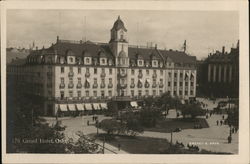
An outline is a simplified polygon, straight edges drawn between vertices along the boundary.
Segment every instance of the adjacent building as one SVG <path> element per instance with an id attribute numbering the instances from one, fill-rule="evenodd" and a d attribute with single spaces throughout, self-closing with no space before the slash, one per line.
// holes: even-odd
<path id="1" fill-rule="evenodd" d="M 120 17 L 117 18 L 110 32 L 110 41 L 107 43 L 97 43 L 89 41 L 76 41 L 62 40 L 57 37 L 57 41 L 48 48 L 43 48 L 38 50 L 34 50 L 30 53 L 22 64 L 14 62 L 8 65 L 8 78 L 15 81 L 18 86 L 27 94 L 40 97 L 43 102 L 42 109 L 45 115 L 54 115 L 61 111 L 76 111 L 107 108 L 107 103 L 113 103 L 113 107 L 119 109 L 124 107 L 129 104 L 136 107 L 138 101 L 144 97 L 149 96 L 158 96 L 166 92 L 185 100 L 196 96 L 196 57 L 188 55 L 182 51 L 168 50 L 158 49 L 156 44 L 155 47 L 146 47 L 129 45 L 128 38 L 128 31 Z"/>
<path id="2" fill-rule="evenodd" d="M 198 79 L 199 91 L 207 96 L 212 97 L 227 97 L 238 98 L 239 96 L 239 40 L 236 47 L 232 47 L 230 52 L 225 52 L 225 47 L 222 47 L 222 51 L 217 51 L 214 53 L 209 54 L 208 58 L 200 63 L 198 68 L 199 72 Z"/>

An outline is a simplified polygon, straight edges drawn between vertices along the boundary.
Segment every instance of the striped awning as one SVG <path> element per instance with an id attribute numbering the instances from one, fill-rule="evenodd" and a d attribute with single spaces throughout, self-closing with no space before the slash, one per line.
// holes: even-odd
<path id="1" fill-rule="evenodd" d="M 100 103 L 101 110 L 102 109 L 109 109 L 107 107 L 107 103 Z"/>
<path id="2" fill-rule="evenodd" d="M 68 111 L 67 109 L 67 105 L 65 104 L 60 104 L 59 106 L 59 110 L 63 112 Z"/>
<path id="3" fill-rule="evenodd" d="M 93 109 L 91 104 L 90 103 L 86 103 L 84 104 L 85 110 L 92 110 Z"/>
<path id="4" fill-rule="evenodd" d="M 69 111 L 76 111 L 75 104 L 68 104 L 68 107 Z"/>
<path id="5" fill-rule="evenodd" d="M 76 104 L 77 110 L 82 111 L 84 110 L 84 108 L 83 104 Z"/>
<path id="6" fill-rule="evenodd" d="M 136 101 L 131 101 L 130 103 L 132 107 L 138 107 L 138 105 Z"/>
<path id="7" fill-rule="evenodd" d="M 99 104 L 97 103 L 93 103 L 93 106 L 95 110 L 100 110 L 101 109 Z"/>

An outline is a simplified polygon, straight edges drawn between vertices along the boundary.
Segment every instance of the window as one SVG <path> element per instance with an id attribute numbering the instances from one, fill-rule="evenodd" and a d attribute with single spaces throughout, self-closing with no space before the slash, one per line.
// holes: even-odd
<path id="1" fill-rule="evenodd" d="M 97 84 L 97 78 L 94 78 L 94 84 Z"/>
<path id="2" fill-rule="evenodd" d="M 156 74 L 156 70 L 153 70 L 154 74 Z"/>
<path id="3" fill-rule="evenodd" d="M 177 95 L 176 91 L 174 91 L 174 95 Z"/>
<path id="4" fill-rule="evenodd" d="M 142 70 L 139 70 L 140 75 L 142 72 Z"/>
<path id="5" fill-rule="evenodd" d="M 171 77 L 171 72 L 170 73 L 169 71 L 168 76 Z"/>
<path id="6" fill-rule="evenodd" d="M 185 82 L 185 86 L 188 86 L 188 82 Z"/>
<path id="7" fill-rule="evenodd" d="M 89 73 L 89 68 L 86 68 L 86 73 Z"/>
<path id="8" fill-rule="evenodd" d="M 64 73 L 64 67 L 61 67 L 61 73 Z"/>
<path id="9" fill-rule="evenodd" d="M 174 77 L 176 78 L 177 77 L 177 73 L 174 73 Z"/>
<path id="10" fill-rule="evenodd" d="M 138 90 L 138 96 L 142 96 L 142 91 L 140 90 Z"/>
<path id="11" fill-rule="evenodd" d="M 101 80 L 101 83 L 105 84 L 103 83 L 105 83 L 105 79 L 103 77 Z"/>
<path id="12" fill-rule="evenodd" d="M 180 73 L 180 78 L 184 77 L 183 76 L 183 73 Z"/>
<path id="13" fill-rule="evenodd" d="M 146 74 L 149 75 L 149 70 L 146 70 Z"/>
<path id="14" fill-rule="evenodd" d="M 193 90 L 191 90 L 190 93 L 190 95 L 193 95 Z"/>
<path id="15" fill-rule="evenodd" d="M 157 62 L 155 61 L 152 63 L 155 65 L 157 65 Z"/>
<path id="16" fill-rule="evenodd" d="M 178 84 L 181 86 L 184 84 L 181 82 Z"/>
<path id="17" fill-rule="evenodd" d="M 73 72 L 73 67 L 68 68 L 70 69 L 70 72 Z"/>
<path id="18" fill-rule="evenodd" d="M 94 98 L 95 97 L 97 97 L 97 91 L 93 91 Z"/>
<path id="19" fill-rule="evenodd" d="M 86 97 L 89 97 L 89 91 L 85 91 Z"/>
<path id="20" fill-rule="evenodd" d="M 134 90 L 131 90 L 131 96 L 134 97 Z"/>
<path id="21" fill-rule="evenodd" d="M 160 83 L 163 84 L 163 79 L 160 79 Z"/>
<path id="22" fill-rule="evenodd" d="M 103 67 L 102 69 L 102 73 L 105 73 L 105 69 Z"/>
<path id="23" fill-rule="evenodd" d="M 188 91 L 185 91 L 185 95 L 188 95 Z"/>
<path id="24" fill-rule="evenodd" d="M 60 92 L 61 98 L 62 100 L 64 97 L 64 91 L 62 91 Z"/>
<path id="25" fill-rule="evenodd" d="M 149 91 L 147 90 L 145 90 L 145 95 L 148 96 L 149 95 Z"/>
<path id="26" fill-rule="evenodd" d="M 97 68 L 94 68 L 94 74 L 97 74 Z"/>
<path id="27" fill-rule="evenodd" d="M 142 65 L 142 61 L 140 59 L 139 64 L 140 65 Z"/>
<path id="28" fill-rule="evenodd" d="M 182 91 L 179 91 L 179 95 L 182 95 Z"/>
<path id="29" fill-rule="evenodd" d="M 163 70 L 160 70 L 160 75 L 163 75 Z"/>
<path id="30" fill-rule="evenodd" d="M 69 97 L 73 97 L 73 91 L 69 91 Z"/>
<path id="31" fill-rule="evenodd" d="M 86 58 L 86 62 L 87 64 L 90 63 L 90 59 L 88 58 Z"/>
<path id="32" fill-rule="evenodd" d="M 121 82 L 122 85 L 125 84 L 125 79 L 123 78 L 122 77 Z"/>
<path id="33" fill-rule="evenodd" d="M 109 97 L 112 97 L 112 91 L 110 89 L 108 92 Z"/>
<path id="34" fill-rule="evenodd" d="M 78 78 L 78 83 L 81 83 L 81 78 Z"/>
<path id="35" fill-rule="evenodd" d="M 134 78 L 131 78 L 131 84 L 134 84 Z"/>
<path id="36" fill-rule="evenodd" d="M 110 76 L 112 73 L 112 69 L 110 67 L 109 72 Z"/>
<path id="37" fill-rule="evenodd" d="M 192 81 L 190 85 L 193 86 L 194 84 Z"/>
<path id="38" fill-rule="evenodd" d="M 105 91 L 101 91 L 101 97 L 104 97 L 105 95 Z"/>
<path id="39" fill-rule="evenodd" d="M 112 78 L 109 78 L 109 83 L 112 83 Z"/>
<path id="40" fill-rule="evenodd" d="M 125 39 L 123 38 L 123 34 L 121 34 L 121 40 Z"/>
<path id="41" fill-rule="evenodd" d="M 163 91 L 161 90 L 159 90 L 160 95 L 164 94 L 163 93 Z"/>
<path id="42" fill-rule="evenodd" d="M 100 60 L 102 61 L 102 64 L 105 64 L 105 59 Z"/>
<path id="43" fill-rule="evenodd" d="M 133 75 L 134 75 L 135 72 L 133 68 L 131 71 L 132 76 Z"/>
<path id="44" fill-rule="evenodd" d="M 153 96 L 156 96 L 156 90 L 153 90 Z"/>
<path id="45" fill-rule="evenodd" d="M 73 78 L 71 76 L 69 79 L 69 83 L 73 83 Z"/>
<path id="46" fill-rule="evenodd" d="M 171 82 L 168 82 L 168 86 L 170 87 L 171 86 Z"/>
<path id="47" fill-rule="evenodd" d="M 64 78 L 61 78 L 61 83 L 64 84 Z"/>
<path id="48" fill-rule="evenodd" d="M 77 91 L 78 98 L 79 97 L 81 97 L 81 91 Z"/>
<path id="49" fill-rule="evenodd" d="M 71 56 L 70 58 L 70 62 L 73 62 L 73 58 Z"/>
<path id="50" fill-rule="evenodd" d="M 81 74 L 81 67 L 78 67 L 78 74 Z"/>

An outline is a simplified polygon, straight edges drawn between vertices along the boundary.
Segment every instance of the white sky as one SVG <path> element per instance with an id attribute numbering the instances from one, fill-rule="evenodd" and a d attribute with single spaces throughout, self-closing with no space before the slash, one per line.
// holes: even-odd
<path id="1" fill-rule="evenodd" d="M 33 40 L 40 49 L 43 46 L 48 47 L 56 41 L 56 36 L 59 35 L 60 39 L 75 40 L 80 40 L 86 36 L 87 40 L 102 42 L 108 42 L 110 38 L 110 30 L 118 15 L 120 15 L 128 31 L 129 44 L 136 45 L 146 45 L 148 41 L 157 44 L 159 48 L 163 48 L 180 50 L 184 41 L 187 40 L 187 50 L 191 55 L 195 55 L 199 59 L 206 57 L 208 53 L 214 50 L 221 50 L 222 45 L 226 46 L 226 50 L 230 50 L 232 44 L 236 45 L 236 43 L 239 38 L 239 19 L 238 12 L 234 11 L 170 11 L 114 10 L 8 10 L 7 15 L 7 39 L 8 47 L 24 47 L 28 48 Z M 86 27 L 84 24 L 84 17 L 86 17 Z"/>

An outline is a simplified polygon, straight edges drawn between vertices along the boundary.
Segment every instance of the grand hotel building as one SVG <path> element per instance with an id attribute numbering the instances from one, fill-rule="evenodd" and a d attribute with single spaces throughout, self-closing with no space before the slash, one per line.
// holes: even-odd
<path id="1" fill-rule="evenodd" d="M 45 115 L 55 115 L 59 111 L 91 110 L 93 108 L 96 110 L 103 108 L 107 108 L 107 103 L 112 102 L 117 105 L 113 105 L 114 108 L 122 108 L 122 104 L 126 103 L 135 106 L 140 99 L 146 96 L 158 96 L 168 91 L 172 96 L 177 96 L 184 100 L 188 99 L 196 96 L 196 57 L 188 55 L 182 51 L 166 50 L 158 49 L 157 46 L 153 47 L 130 46 L 127 37 L 127 30 L 122 20 L 118 17 L 111 30 L 111 37 L 109 43 L 96 43 L 88 41 L 72 41 L 62 40 L 57 37 L 56 43 L 50 46 L 52 47 L 33 50 L 26 59 L 12 62 L 7 68 L 8 76 L 19 86 L 28 94 L 41 97 L 43 100 L 43 105 L 42 109 Z"/>

